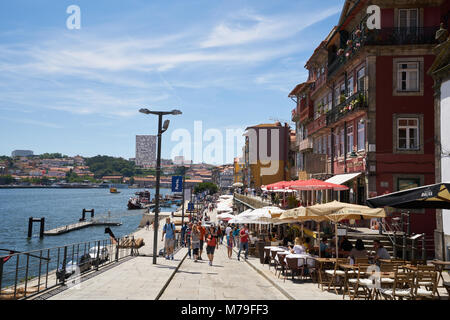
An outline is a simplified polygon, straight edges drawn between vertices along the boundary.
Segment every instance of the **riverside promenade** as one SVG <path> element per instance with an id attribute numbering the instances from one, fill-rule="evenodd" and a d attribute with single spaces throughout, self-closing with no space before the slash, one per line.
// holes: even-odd
<path id="1" fill-rule="evenodd" d="M 241 255 L 241 261 L 237 260 L 237 248 L 234 248 L 232 259 L 228 259 L 225 245 L 219 245 L 215 252 L 213 265 L 209 267 L 205 249 L 202 255 L 203 260 L 195 262 L 187 257 L 187 248 L 182 248 L 177 251 L 173 260 L 167 260 L 163 257 L 158 257 L 156 266 L 152 264 L 153 231 L 143 228 L 132 235 L 144 238 L 145 246 L 139 249 L 139 256 L 128 257 L 121 262 L 85 280 L 82 278 L 81 282 L 75 286 L 68 288 L 57 289 L 55 294 L 47 294 L 45 299 L 52 300 L 343 300 L 342 295 L 338 295 L 333 292 L 322 291 L 315 283 L 287 279 L 285 282 L 283 277 L 275 276 L 273 269 L 261 264 L 258 258 L 250 257 L 246 262 Z M 162 216 L 160 222 L 160 229 L 158 235 L 158 250 L 164 246 L 161 240 L 162 230 L 166 216 Z M 446 299 L 447 295 L 444 289 L 440 289 L 441 297 Z M 210 215 L 212 221 L 217 221 L 215 210 Z M 448 281 L 448 274 L 444 275 Z"/>

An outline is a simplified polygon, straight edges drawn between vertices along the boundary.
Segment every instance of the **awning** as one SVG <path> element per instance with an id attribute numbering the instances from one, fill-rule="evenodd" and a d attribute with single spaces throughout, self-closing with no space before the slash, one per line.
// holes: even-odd
<path id="1" fill-rule="evenodd" d="M 343 174 L 336 175 L 324 181 L 327 182 L 328 182 L 336 184 L 342 184 L 347 182 L 361 175 L 362 173 L 363 172 L 359 172 L 355 173 Z"/>

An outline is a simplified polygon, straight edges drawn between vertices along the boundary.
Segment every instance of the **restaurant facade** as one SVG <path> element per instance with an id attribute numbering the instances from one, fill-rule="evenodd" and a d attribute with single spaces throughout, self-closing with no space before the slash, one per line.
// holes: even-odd
<path id="1" fill-rule="evenodd" d="M 337 24 L 315 50 L 305 65 L 310 74 L 305 82 L 299 84 L 288 95 L 297 104 L 292 111 L 292 119 L 296 125 L 296 165 L 299 179 L 314 178 L 347 185 L 350 189 L 341 193 L 341 201 L 364 204 L 367 198 L 435 182 L 435 122 L 433 79 L 427 73 L 434 60 L 433 48 L 436 44 L 435 35 L 441 22 L 448 28 L 449 7 L 448 1 L 432 0 L 403 1 L 381 0 L 346 1 Z M 411 233 L 423 233 L 432 238 L 436 227 L 435 210 L 413 210 L 410 220 Z M 381 29 L 368 30 L 366 22 L 369 17 L 367 10 L 368 5 L 378 5 L 381 10 Z"/>

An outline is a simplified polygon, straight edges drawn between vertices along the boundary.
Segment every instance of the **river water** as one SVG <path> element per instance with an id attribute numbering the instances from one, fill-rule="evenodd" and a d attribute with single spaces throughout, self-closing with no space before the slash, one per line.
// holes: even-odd
<path id="1" fill-rule="evenodd" d="M 110 210 L 111 220 L 123 222 L 121 226 L 111 226 L 110 228 L 117 237 L 128 235 L 136 230 L 142 217 L 143 210 L 127 210 L 127 201 L 139 189 L 119 189 L 119 194 L 111 194 L 108 188 L 84 189 L 46 189 L 41 189 L 0 189 L 0 248 L 21 251 L 27 251 L 54 247 L 81 242 L 105 239 L 110 237 L 104 233 L 105 226 L 89 227 L 56 236 L 45 236 L 40 240 L 39 235 L 39 223 L 33 223 L 33 238 L 27 239 L 28 221 L 30 217 L 38 218 L 45 217 L 45 230 L 78 222 L 82 215 L 82 208 L 95 209 L 95 217 L 106 216 Z M 160 193 L 164 195 L 170 193 L 170 189 L 161 189 Z M 167 208 L 161 208 L 161 211 L 175 211 L 176 207 Z M 150 189 L 152 199 L 154 194 L 154 189 Z M 86 213 L 86 218 L 90 219 L 90 213 Z M 4 255 L 5 251 L 0 251 L 0 255 Z"/>

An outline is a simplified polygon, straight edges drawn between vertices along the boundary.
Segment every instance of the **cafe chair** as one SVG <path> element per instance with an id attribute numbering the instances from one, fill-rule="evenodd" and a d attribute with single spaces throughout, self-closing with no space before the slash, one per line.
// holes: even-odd
<path id="1" fill-rule="evenodd" d="M 369 264 L 369 258 L 355 258 L 355 264 L 359 265 L 360 264 Z"/>
<path id="2" fill-rule="evenodd" d="M 437 292 L 437 283 L 438 275 L 436 271 L 424 270 L 417 270 L 415 277 L 416 281 L 415 286 L 414 297 L 417 299 L 425 299 L 423 298 L 435 299 Z"/>
<path id="3" fill-rule="evenodd" d="M 347 293 L 349 296 L 350 300 L 354 300 L 356 298 L 361 298 L 368 299 L 369 296 L 366 285 L 368 285 L 369 280 L 371 284 L 371 280 L 366 278 L 366 270 L 371 265 L 367 264 L 358 264 L 358 267 L 356 271 L 353 275 L 349 275 L 347 287 Z M 345 292 L 343 297 L 345 297 Z"/>
<path id="4" fill-rule="evenodd" d="M 328 292 L 332 286 L 336 294 L 338 294 L 336 287 L 339 286 L 339 290 L 342 290 L 343 282 L 343 278 L 345 275 L 345 271 L 337 269 L 339 268 L 339 264 L 343 264 L 347 263 L 348 260 L 345 258 L 337 258 L 335 263 L 334 265 L 334 269 L 325 270 L 325 273 L 327 277 L 328 280 L 329 278 L 328 285 Z"/>
<path id="5" fill-rule="evenodd" d="M 406 299 L 410 300 L 414 298 L 415 284 L 415 274 L 412 272 L 399 272 L 397 269 L 394 276 L 394 282 L 392 288 L 377 288 L 376 290 L 380 295 L 386 299 L 391 300 L 401 300 Z"/>
<path id="6" fill-rule="evenodd" d="M 270 270 L 270 266 L 273 265 L 275 268 L 276 271 L 277 262 L 276 257 L 277 251 L 272 251 L 271 249 L 270 253 L 269 268 Z"/>
<path id="7" fill-rule="evenodd" d="M 275 269 L 275 275 L 277 272 L 277 267 L 279 267 L 279 270 L 278 279 L 281 273 L 285 274 L 287 265 L 285 261 L 286 254 L 284 253 L 277 252 L 277 258 L 278 263 L 276 268 Z"/>
<path id="8" fill-rule="evenodd" d="M 291 271 L 292 280 L 294 280 L 294 273 L 298 273 L 297 274 L 300 280 L 300 275 L 303 274 L 304 264 L 305 263 L 304 258 L 294 258 L 286 257 L 286 261 L 287 269 Z M 300 267 L 299 266 L 300 261 L 298 260 L 303 260 Z M 287 274 L 286 272 L 285 275 L 284 281 L 285 281 Z"/>
<path id="9" fill-rule="evenodd" d="M 318 268 L 316 259 L 312 258 L 306 258 L 306 260 L 305 262 L 308 272 L 305 273 L 305 277 L 308 277 L 314 282 L 318 281 Z"/>

